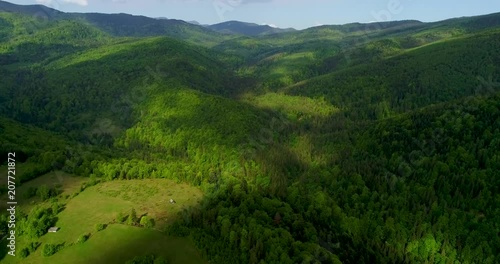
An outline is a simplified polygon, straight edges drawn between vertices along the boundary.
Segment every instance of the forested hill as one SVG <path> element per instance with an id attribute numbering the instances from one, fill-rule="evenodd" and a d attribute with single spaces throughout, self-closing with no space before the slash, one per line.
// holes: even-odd
<path id="1" fill-rule="evenodd" d="M 0 0 L 0 11 L 4 11 L 12 13 L 16 13 L 35 17 L 37 21 L 47 23 L 54 20 L 79 20 L 84 21 L 96 27 L 109 34 L 116 36 L 140 37 L 157 36 L 168 36 L 199 44 L 202 43 L 208 46 L 216 44 L 229 37 L 201 26 L 191 24 L 181 20 L 169 19 L 158 19 L 141 16 L 137 16 L 126 14 L 111 14 L 89 13 L 65 13 L 40 5 L 30 5 L 24 6 L 11 4 Z"/>
<path id="2" fill-rule="evenodd" d="M 49 18 L 55 18 L 63 14 L 63 12 L 47 7 L 43 5 L 18 5 L 3 1 L 0 1 L 0 10 L 4 12 L 7 12 L 23 14 L 35 16 L 46 16 Z"/>
<path id="3" fill-rule="evenodd" d="M 19 6 L 0 1 L 0 155 L 17 152 L 19 197 L 26 197 L 17 216 L 18 247 L 23 256 L 14 260 L 0 250 L 1 263 L 62 263 L 62 258 L 101 264 L 85 250 L 99 248 L 104 259 L 135 253 L 133 243 L 146 244 L 152 236 L 156 245 L 146 248 L 154 255 L 136 256 L 151 264 L 160 255 L 172 263 L 187 263 L 183 257 L 191 255 L 211 263 L 500 263 L 500 13 L 424 24 L 415 20 L 319 27 L 275 34 L 229 35 L 180 21 L 119 14 L 69 14 L 38 6 Z M 52 175 L 75 175 L 55 189 L 32 189 Z M 79 223 L 80 215 L 90 210 L 88 204 L 107 209 Z M 170 199 L 173 192 L 180 197 L 177 203 L 165 199 L 147 206 L 139 202 L 147 197 Z M 7 233 L 7 214 L 0 215 L 0 237 Z M 46 226 L 63 225 L 61 232 L 47 235 Z M 180 246 L 172 255 L 165 245 Z M 0 183 L 0 194 L 4 197 L 8 189 Z M 138 238 L 137 229 L 151 237 Z M 58 187 L 76 192 L 58 193 Z M 122 208 L 135 208 L 123 216 Z M 81 180 L 83 185 L 66 187 Z M 10 164 L 0 161 L 2 170 Z"/>

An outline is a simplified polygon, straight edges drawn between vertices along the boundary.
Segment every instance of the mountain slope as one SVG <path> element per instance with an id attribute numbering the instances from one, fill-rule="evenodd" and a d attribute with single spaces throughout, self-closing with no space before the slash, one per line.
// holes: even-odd
<path id="1" fill-rule="evenodd" d="M 4 1 L 0 1 L 0 11 L 16 13 L 38 17 L 42 19 L 54 19 L 63 14 L 63 12 L 47 7 L 43 5 L 18 5 L 14 4 Z"/>
<path id="2" fill-rule="evenodd" d="M 225 41 L 214 47 L 218 50 L 237 54 L 246 58 L 246 63 L 242 68 L 242 72 L 259 76 L 263 89 L 276 90 L 318 76 L 334 71 L 364 63 L 368 63 L 401 54 L 412 49 L 445 40 L 467 36 L 473 36 L 481 31 L 486 31 L 500 27 L 498 21 L 500 14 L 491 14 L 483 16 L 456 19 L 430 23 L 424 23 L 416 21 L 400 21 L 362 24 L 356 23 L 341 25 L 316 27 L 294 32 L 283 33 L 270 36 L 260 36 L 255 38 L 241 37 Z M 470 25 L 482 25 L 475 29 Z"/>
<path id="3" fill-rule="evenodd" d="M 170 19 L 156 19 L 143 16 L 137 16 L 126 14 L 111 14 L 89 13 L 65 13 L 40 5 L 15 5 L 4 1 L 0 1 L 0 11 L 12 13 L 17 13 L 30 16 L 42 23 L 46 23 L 53 20 L 83 20 L 107 33 L 115 36 L 132 37 L 167 36 L 180 39 L 194 43 L 202 43 L 207 46 L 212 46 L 229 37 L 200 26 L 191 24 L 180 20 Z"/>
<path id="4" fill-rule="evenodd" d="M 472 36 L 437 43 L 420 48 L 387 59 L 375 60 L 377 55 L 373 53 L 360 56 L 374 60 L 373 64 L 368 61 L 364 64 L 301 82 L 286 89 L 292 94 L 299 95 L 316 96 L 323 95 L 334 105 L 347 110 L 353 118 L 379 118 L 400 112 L 416 109 L 430 104 L 447 101 L 468 96 L 496 92 L 500 87 L 496 80 L 500 78 L 497 74 L 500 68 L 500 48 L 499 43 L 500 31 L 496 30 Z M 363 109 L 369 112 L 359 111 Z"/>
<path id="5" fill-rule="evenodd" d="M 129 120 L 131 112 L 110 113 L 110 106 L 117 105 L 123 100 L 130 105 L 129 98 L 133 101 L 147 99 L 150 95 L 145 90 L 151 83 L 179 84 L 208 93 L 227 96 L 238 91 L 237 79 L 225 68 L 225 64 L 217 60 L 217 55 L 205 49 L 167 38 L 150 38 L 152 39 L 136 40 L 105 46 L 74 54 L 53 62 L 43 67 L 32 68 L 21 71 L 17 70 L 17 76 L 2 84 L 3 90 L 1 101 L 11 101 L 2 105 L 2 113 L 23 121 L 35 123 L 61 131 L 77 131 L 84 132 L 84 127 L 70 125 L 74 124 L 86 124 L 87 128 L 100 115 L 112 114 L 116 118 L 119 114 L 121 120 Z M 26 93 L 32 94 L 29 98 L 24 98 Z M 119 125 L 130 125 L 126 122 Z"/>
<path id="6" fill-rule="evenodd" d="M 14 70 L 26 66 L 26 64 L 37 63 L 45 64 L 69 54 L 86 50 L 110 43 L 114 41 L 111 36 L 88 24 L 80 21 L 68 20 L 39 21 L 31 16 L 21 15 L 17 15 L 10 13 L 0 13 L 0 21 L 4 21 L 8 26 L 4 29 L 4 38 L 0 40 L 0 60 L 4 61 L 4 65 L 9 65 Z"/>
<path id="7" fill-rule="evenodd" d="M 100 14 L 96 13 L 76 14 L 67 14 L 73 18 L 82 18 L 97 27 L 115 36 L 141 37 L 156 36 L 167 36 L 183 40 L 194 43 L 210 46 L 214 45 L 227 38 L 226 36 L 200 26 L 185 22 L 181 20 L 169 19 L 157 19 L 141 16 L 136 16 L 125 14 Z"/>

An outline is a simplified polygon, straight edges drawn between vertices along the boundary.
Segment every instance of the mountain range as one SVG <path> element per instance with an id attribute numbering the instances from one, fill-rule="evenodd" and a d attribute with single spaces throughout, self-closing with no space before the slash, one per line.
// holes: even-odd
<path id="1" fill-rule="evenodd" d="M 162 18 L 158 19 L 141 16 L 137 16 L 126 14 L 109 14 L 87 13 L 83 14 L 75 13 L 66 13 L 41 5 L 16 5 L 4 1 L 0 1 L 0 10 L 4 11 L 36 16 L 40 19 L 46 19 L 50 20 L 57 19 L 83 19 L 104 30 L 118 36 L 149 36 L 174 34 L 178 31 L 186 30 L 196 32 L 205 32 L 204 27 L 226 34 L 235 34 L 252 36 L 270 34 L 290 31 L 294 29 L 283 29 L 275 28 L 265 25 L 260 25 L 235 21 L 230 21 L 212 25 L 203 26 L 195 21 L 187 22 L 174 19 Z M 196 25 L 200 27 L 190 26 Z"/>
<path id="2" fill-rule="evenodd" d="M 40 6 L 19 6 L 0 1 L 0 158 L 0 176 L 11 181 L 0 182 L 0 238 L 10 234 L 7 198 L 14 183 L 16 188 L 16 257 L 11 257 L 6 238 L 0 242 L 0 263 L 291 263 L 500 263 L 500 125 L 500 13 L 425 23 L 413 20 L 319 26 L 302 30 L 282 29 L 234 21 L 208 26 L 166 18 L 153 18 L 123 14 L 66 13 Z M 51 227 L 61 227 L 57 233 L 46 232 Z"/>

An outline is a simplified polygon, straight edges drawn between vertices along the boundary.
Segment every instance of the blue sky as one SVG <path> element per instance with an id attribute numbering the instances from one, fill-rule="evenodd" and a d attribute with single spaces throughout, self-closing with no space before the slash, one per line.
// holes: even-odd
<path id="1" fill-rule="evenodd" d="M 494 0 L 355 0 L 201 0 L 8 0 L 8 2 L 19 4 L 31 4 L 42 3 L 48 6 L 62 11 L 73 12 L 125 13 L 155 17 L 165 17 L 186 20 L 194 20 L 206 24 L 213 24 L 230 20 L 236 20 L 261 24 L 268 24 L 284 28 L 291 27 L 298 29 L 327 24 L 343 24 L 353 22 L 367 22 L 410 19 L 417 19 L 425 22 L 436 21 L 455 17 L 479 15 L 500 12 L 500 0 Z"/>

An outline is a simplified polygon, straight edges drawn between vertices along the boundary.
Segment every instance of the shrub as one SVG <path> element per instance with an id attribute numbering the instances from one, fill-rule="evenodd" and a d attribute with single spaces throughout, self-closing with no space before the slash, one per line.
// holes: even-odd
<path id="1" fill-rule="evenodd" d="M 53 202 L 51 206 L 52 212 L 55 215 L 59 213 L 63 208 L 63 205 L 60 204 L 56 202 Z"/>
<path id="2" fill-rule="evenodd" d="M 41 186 L 36 189 L 37 188 L 33 189 L 36 190 L 36 195 L 43 201 L 44 201 L 50 198 L 55 197 L 58 195 L 58 191 L 54 188 L 50 188 L 46 185 L 41 185 Z M 33 192 L 33 190 L 29 191 L 29 192 Z M 31 196 L 32 193 L 30 193 Z"/>
<path id="3" fill-rule="evenodd" d="M 88 234 L 84 234 L 80 236 L 77 242 L 78 243 L 80 244 L 86 242 L 90 236 L 90 234 L 86 233 Z"/>
<path id="4" fill-rule="evenodd" d="M 24 193 L 23 196 L 24 199 L 29 199 L 36 196 L 37 194 L 37 189 L 38 191 L 37 187 L 30 186 Z"/>
<path id="5" fill-rule="evenodd" d="M 99 179 L 93 174 L 90 175 L 90 179 L 87 183 L 86 187 L 89 187 L 94 186 L 101 182 L 101 179 Z"/>
<path id="6" fill-rule="evenodd" d="M 35 252 L 38 247 L 41 244 L 38 242 L 31 242 L 28 246 L 22 249 L 21 250 L 19 254 L 19 255 L 21 258 L 25 258 L 29 256 L 31 253 Z"/>
<path id="7" fill-rule="evenodd" d="M 32 242 L 27 246 L 29 247 L 27 247 L 30 253 L 34 252 L 39 247 L 41 243 L 39 242 Z"/>
<path id="8" fill-rule="evenodd" d="M 28 248 L 24 248 L 20 251 L 19 255 L 21 258 L 25 258 L 29 256 L 30 252 Z"/>
<path id="9" fill-rule="evenodd" d="M 39 198 L 43 201 L 49 198 L 49 192 L 50 194 L 49 188 L 45 185 L 41 185 L 37 190 L 37 194 Z"/>
<path id="10" fill-rule="evenodd" d="M 140 225 L 141 225 L 146 228 L 152 228 L 154 227 L 155 223 L 154 219 L 147 216 L 143 216 L 140 221 Z"/>
<path id="11" fill-rule="evenodd" d="M 119 212 L 117 216 L 116 221 L 119 223 L 123 223 L 127 220 L 127 216 L 125 215 L 121 212 Z"/>
<path id="12" fill-rule="evenodd" d="M 55 221 L 55 216 L 50 208 L 34 207 L 29 215 L 20 222 L 19 228 L 20 234 L 26 234 L 30 238 L 35 239 L 40 237 L 46 233 L 49 227 L 53 225 Z"/>
<path id="13" fill-rule="evenodd" d="M 107 225 L 105 224 L 96 224 L 95 227 L 96 231 L 98 231 L 98 232 L 103 230 L 105 229 Z"/>
<path id="14" fill-rule="evenodd" d="M 42 250 L 42 256 L 46 257 L 51 256 L 58 252 L 59 251 L 64 247 L 64 243 L 60 244 L 45 244 Z"/>
<path id="15" fill-rule="evenodd" d="M 132 209 L 130 215 L 128 217 L 127 221 L 127 225 L 135 225 L 137 222 L 137 215 L 135 209 Z"/>

